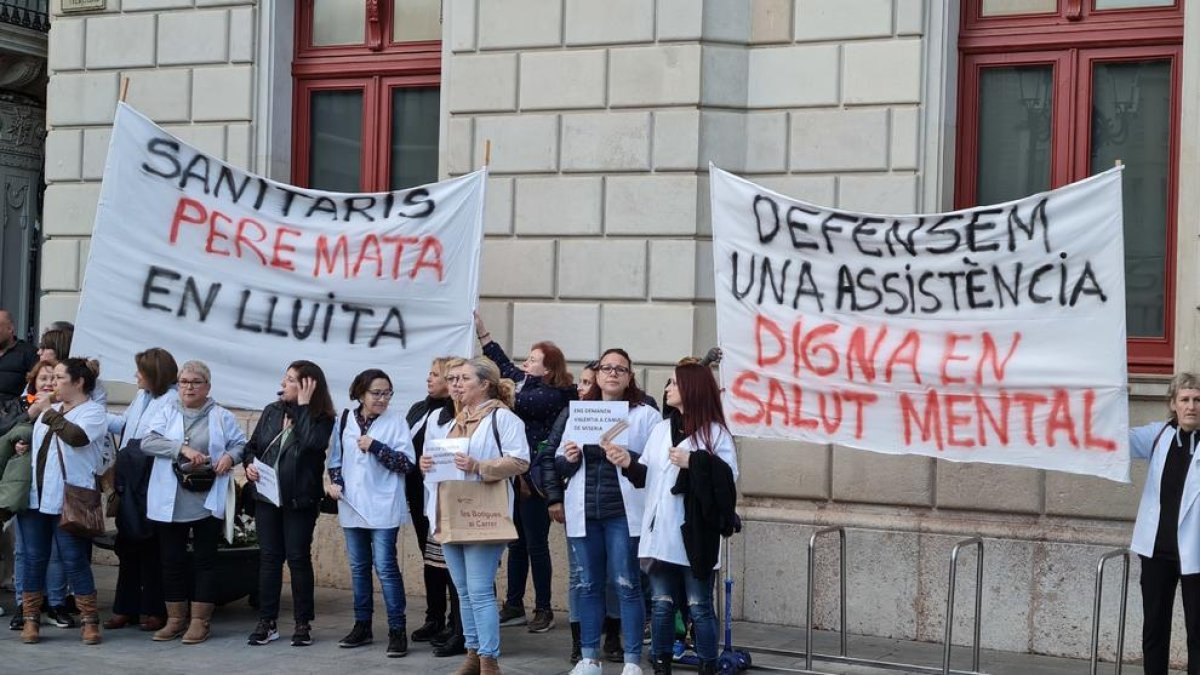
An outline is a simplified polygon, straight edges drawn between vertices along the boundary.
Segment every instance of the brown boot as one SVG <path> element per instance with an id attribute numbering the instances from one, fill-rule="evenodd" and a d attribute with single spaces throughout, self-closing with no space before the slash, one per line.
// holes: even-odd
<path id="1" fill-rule="evenodd" d="M 24 621 L 21 636 L 22 642 L 28 644 L 34 644 L 40 641 L 41 608 L 44 596 L 43 592 L 22 592 L 22 610 Z"/>
<path id="2" fill-rule="evenodd" d="M 102 640 L 100 628 L 99 614 L 97 604 L 97 594 L 94 592 L 88 595 L 82 595 L 76 594 L 75 599 L 81 618 L 81 634 L 82 642 L 87 645 L 93 645 L 100 644 Z"/>
<path id="3" fill-rule="evenodd" d="M 480 675 L 501 675 L 501 671 L 498 662 L 497 658 L 483 656 L 485 657 L 480 657 Z"/>
<path id="4" fill-rule="evenodd" d="M 183 634 L 188 627 L 187 617 L 188 613 L 188 602 L 183 601 L 179 602 L 166 602 L 167 614 L 168 618 L 164 626 L 153 634 L 152 639 L 156 641 L 171 641 Z"/>
<path id="5" fill-rule="evenodd" d="M 476 650 L 470 648 L 467 652 L 466 658 L 457 670 L 452 675 L 481 675 L 481 659 Z"/>
<path id="6" fill-rule="evenodd" d="M 212 615 L 215 607 L 214 603 L 191 602 L 191 617 L 190 624 L 182 639 L 182 644 L 189 645 L 202 643 L 208 639 L 210 632 L 209 628 Z"/>

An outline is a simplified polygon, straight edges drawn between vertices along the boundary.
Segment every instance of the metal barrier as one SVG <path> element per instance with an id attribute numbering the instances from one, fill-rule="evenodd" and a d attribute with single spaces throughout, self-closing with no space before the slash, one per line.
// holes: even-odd
<path id="1" fill-rule="evenodd" d="M 1123 548 L 1109 551 L 1102 555 L 1097 564 L 1093 614 L 1090 669 L 1091 675 L 1097 675 L 1099 656 L 1099 640 L 1100 618 L 1104 574 L 1107 562 L 1120 556 L 1123 561 L 1121 591 L 1115 671 L 1117 675 L 1122 674 L 1127 608 L 1128 586 L 1131 557 L 1130 550 Z"/>
<path id="2" fill-rule="evenodd" d="M 814 624 L 813 617 L 815 601 L 815 548 L 817 540 L 822 536 L 837 533 L 840 541 L 839 557 L 840 573 L 839 581 L 840 589 L 840 657 L 847 657 L 847 592 L 846 535 L 845 528 L 841 526 L 832 526 L 818 530 L 811 535 L 808 545 L 806 636 L 806 670 L 812 671 L 814 654 L 813 645 L 813 636 Z"/>
<path id="3" fill-rule="evenodd" d="M 947 600 L 945 634 L 942 671 L 943 675 L 949 675 L 952 644 L 954 605 L 959 553 L 964 546 L 975 546 L 977 558 L 976 585 L 974 617 L 974 630 L 972 652 L 972 672 L 979 672 L 980 648 L 984 550 L 982 537 L 973 537 L 956 542 L 951 552 Z"/>

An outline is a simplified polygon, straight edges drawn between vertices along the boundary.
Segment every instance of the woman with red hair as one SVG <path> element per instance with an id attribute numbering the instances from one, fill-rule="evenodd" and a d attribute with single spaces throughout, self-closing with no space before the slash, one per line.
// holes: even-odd
<path id="1" fill-rule="evenodd" d="M 552 569 L 548 538 L 551 520 L 540 477 L 527 472 L 515 479 L 514 523 L 519 539 L 508 543 L 508 572 L 506 600 L 500 611 L 501 627 L 528 624 L 528 632 L 543 633 L 554 627 L 554 617 L 551 607 L 551 587 Z M 513 410 L 524 423 L 532 465 L 537 466 L 536 457 L 560 413 L 578 394 L 562 351 L 552 342 L 544 341 L 533 344 L 525 361 L 519 366 L 513 363 L 498 344 L 493 340 L 477 313 L 474 326 L 484 355 L 497 365 L 502 377 L 513 380 L 517 387 Z M 527 621 L 524 604 L 527 577 L 531 568 L 535 594 L 534 618 Z M 544 449 L 553 455 L 555 448 Z"/>
<path id="2" fill-rule="evenodd" d="M 677 366 L 666 390 L 666 403 L 681 413 L 659 423 L 652 432 L 637 463 L 630 464 L 626 474 L 634 485 L 645 484 L 645 509 L 642 517 L 638 556 L 649 577 L 652 591 L 651 654 L 655 675 L 671 672 L 676 603 L 685 601 L 694 627 L 695 646 L 701 675 L 717 673 L 717 622 L 713 608 L 713 576 L 720 566 L 720 536 L 729 536 L 738 528 L 734 507 L 736 500 L 737 459 L 733 438 L 726 425 L 718 386 L 710 369 L 695 362 Z M 700 504 L 716 504 L 716 509 L 700 508 Z"/>

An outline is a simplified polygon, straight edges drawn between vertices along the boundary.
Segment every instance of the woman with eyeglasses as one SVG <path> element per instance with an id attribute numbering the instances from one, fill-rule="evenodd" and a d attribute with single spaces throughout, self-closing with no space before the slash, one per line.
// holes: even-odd
<path id="1" fill-rule="evenodd" d="M 540 470 L 535 470 L 516 479 L 517 499 L 513 517 L 519 538 L 508 545 L 507 588 L 506 599 L 501 611 L 501 626 L 528 625 L 528 632 L 543 633 L 554 627 L 554 616 L 551 608 L 552 568 L 548 539 L 550 523 L 547 500 L 541 490 Z M 513 410 L 524 423 L 530 454 L 535 457 L 540 453 L 556 419 L 569 402 L 579 397 L 561 350 L 550 341 L 534 343 L 521 366 L 514 365 L 500 345 L 493 341 L 477 312 L 475 318 L 476 331 L 484 355 L 496 364 L 502 376 L 517 383 Z M 527 619 L 523 603 L 530 570 L 533 578 L 535 605 L 532 621 Z"/>
<path id="2" fill-rule="evenodd" d="M 693 625 L 695 646 L 701 675 L 717 674 L 717 622 L 713 608 L 713 575 L 720 566 L 720 537 L 732 535 L 737 517 L 732 511 L 736 496 L 734 486 L 738 473 L 734 440 L 726 425 L 719 389 L 710 369 L 697 363 L 678 365 L 666 389 L 666 403 L 679 411 L 679 415 L 659 422 L 654 428 L 638 461 L 627 463 L 623 456 L 616 457 L 634 485 L 645 484 L 645 502 L 638 553 L 643 569 L 648 568 L 653 604 L 651 654 L 655 675 L 671 673 L 675 625 L 675 598 L 685 599 Z M 719 506 L 712 522 L 685 518 L 685 504 L 693 499 L 706 499 Z"/>
<path id="3" fill-rule="evenodd" d="M 461 623 L 459 618 L 457 596 L 438 546 L 436 559 L 432 560 L 428 557 L 430 523 L 425 514 L 425 489 L 421 472 L 415 471 L 406 475 L 405 493 L 411 518 L 423 560 L 423 576 L 426 601 L 426 618 L 424 623 L 410 634 L 413 642 L 434 642 L 435 655 L 457 655 L 463 653 Z M 406 417 L 411 433 L 415 456 L 418 461 L 422 456 L 427 430 L 452 421 L 455 412 L 447 378 L 447 365 L 454 357 L 439 357 L 432 361 L 426 380 L 427 396 L 410 407 Z"/>
<path id="4" fill-rule="evenodd" d="M 622 675 L 640 675 L 644 605 L 636 554 L 644 506 L 644 491 L 633 484 L 626 474 L 628 467 L 638 459 L 651 432 L 661 420 L 657 410 L 644 403 L 644 393 L 637 384 L 629 355 L 623 349 L 608 349 L 600 358 L 594 385 L 584 396 L 584 400 L 628 403 L 628 442 L 623 446 L 612 443 L 579 446 L 573 439 L 564 438 L 557 451 L 556 470 L 567 482 L 565 497 L 567 535 L 573 570 L 578 569 L 578 577 L 571 582 L 571 599 L 580 620 L 582 658 L 571 671 L 572 675 L 599 675 L 601 671 L 600 641 L 606 622 L 606 589 L 614 586 L 620 609 L 620 626 L 623 632 L 624 654 Z"/>
<path id="5" fill-rule="evenodd" d="M 513 399 L 512 381 L 501 380 L 499 370 L 491 360 L 480 356 L 452 369 L 451 389 L 460 408 L 446 437 L 467 439 L 467 453 L 455 456 L 455 467 L 464 472 L 468 481 L 506 482 L 510 505 L 514 497 L 514 489 L 508 480 L 528 470 L 529 456 L 524 424 L 510 409 Z M 504 543 L 444 543 L 442 549 L 459 596 L 467 657 L 454 675 L 500 675 L 500 627 L 494 587 L 495 576 L 504 547 Z M 439 525 L 437 492 L 447 483 L 439 483 L 430 495 L 426 512 L 432 524 Z M 433 469 L 433 461 L 428 455 L 420 459 L 422 472 Z"/>
<path id="6" fill-rule="evenodd" d="M 344 533 L 351 572 L 354 603 L 354 624 L 349 634 L 339 642 L 339 647 L 350 648 L 368 644 L 373 641 L 372 624 L 374 590 L 371 574 L 372 566 L 379 578 L 387 612 L 388 628 L 387 657 L 404 657 L 408 651 L 405 610 L 406 604 L 403 579 L 397 563 L 396 541 L 399 528 L 407 519 L 405 475 L 413 472 L 415 459 L 408 425 L 403 414 L 389 407 L 393 394 L 392 382 L 386 373 L 378 369 L 368 369 L 358 374 L 350 384 L 349 397 L 359 404 L 354 410 L 344 410 L 331 438 L 327 467 L 331 483 L 327 489 L 329 496 L 339 501 L 338 519 Z"/>
<path id="7" fill-rule="evenodd" d="M 265 645 L 279 638 L 277 626 L 282 586 L 282 569 L 285 559 L 289 568 L 295 625 L 290 645 L 298 647 L 312 645 L 311 622 L 315 617 L 314 589 L 315 583 L 311 554 L 313 535 L 324 490 L 325 455 L 335 423 L 335 412 L 324 373 L 316 363 L 305 360 L 291 362 L 285 372 L 278 400 L 264 407 L 245 452 L 246 477 L 255 483 L 261 478 L 252 461 L 256 460 L 275 468 L 280 502 L 274 505 L 259 493 L 256 498 L 255 517 L 260 549 L 259 588 L 259 622 L 248 638 L 248 645 Z"/>

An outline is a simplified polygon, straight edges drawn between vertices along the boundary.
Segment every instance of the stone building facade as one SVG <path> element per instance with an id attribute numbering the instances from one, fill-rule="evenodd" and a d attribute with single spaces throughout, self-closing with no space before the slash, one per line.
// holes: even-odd
<path id="1" fill-rule="evenodd" d="M 442 8 L 438 174 L 453 177 L 483 165 L 485 142 L 492 143 L 480 309 L 498 342 L 517 354 L 539 339 L 555 340 L 576 365 L 620 344 L 639 362 L 638 376 L 651 392 L 661 391 L 674 360 L 716 345 L 707 179 L 709 162 L 795 197 L 863 212 L 937 212 L 955 208 L 960 25 L 965 2 L 939 0 L 445 0 Z M 983 647 L 1074 656 L 1087 655 L 1094 567 L 1101 552 L 1127 544 L 1145 467 L 1128 486 L 1058 473 L 875 454 L 835 447 L 743 440 L 740 445 L 743 533 L 733 541 L 736 617 L 797 625 L 805 620 L 805 544 L 815 528 L 834 524 L 848 527 L 850 632 L 938 642 L 943 632 L 947 555 L 957 538 L 978 535 L 986 539 Z M 177 135 L 232 163 L 288 182 L 296 176 L 293 58 L 297 5 L 291 0 L 109 0 L 103 12 L 62 14 L 56 0 L 49 46 L 45 228 L 40 307 L 41 323 L 74 316 L 120 79 L 130 77 L 129 102 Z M 1196 367 L 1195 203 L 1200 193 L 1200 15 L 1183 16 L 1176 166 L 1175 266 L 1173 363 L 1176 368 Z M 1131 371 L 1131 418 L 1138 423 L 1164 413 L 1165 376 Z M 323 522 L 318 561 L 324 583 L 346 583 L 336 526 Z M 835 560 L 820 556 L 818 617 L 822 627 L 837 627 Z M 956 634 L 968 640 L 973 578 L 961 578 Z M 1140 631 L 1136 587 L 1131 589 L 1130 636 Z M 1102 643 L 1115 643 L 1115 619 L 1103 622 Z M 559 573 L 556 604 L 564 604 L 564 573 Z"/>

